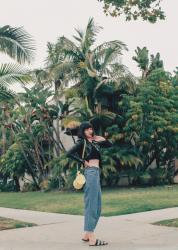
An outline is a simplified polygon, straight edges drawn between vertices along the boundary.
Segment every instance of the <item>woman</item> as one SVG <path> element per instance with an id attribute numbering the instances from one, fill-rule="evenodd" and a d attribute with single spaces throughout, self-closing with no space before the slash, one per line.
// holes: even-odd
<path id="1" fill-rule="evenodd" d="M 101 136 L 96 136 L 94 133 L 94 128 L 90 122 L 84 122 L 79 126 L 78 136 L 79 138 L 74 146 L 69 149 L 66 153 L 67 157 L 71 157 L 79 162 L 84 165 L 85 169 L 84 170 L 84 174 L 86 179 L 86 183 L 84 185 L 84 202 L 85 206 L 84 219 L 84 229 L 85 233 L 82 239 L 84 241 L 89 241 L 89 246 L 97 246 L 106 245 L 109 243 L 107 242 L 96 238 L 94 234 L 94 230 L 101 214 L 101 196 L 100 173 L 101 160 L 100 149 L 102 147 L 111 147 L 112 143 L 108 140 Z M 83 159 L 81 158 L 83 149 L 84 141 L 86 139 L 86 145 Z"/>

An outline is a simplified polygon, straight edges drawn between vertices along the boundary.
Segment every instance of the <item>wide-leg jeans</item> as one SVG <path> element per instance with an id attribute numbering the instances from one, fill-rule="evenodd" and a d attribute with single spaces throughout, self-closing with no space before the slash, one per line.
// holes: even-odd
<path id="1" fill-rule="evenodd" d="M 85 174 L 86 181 L 83 188 L 84 192 L 84 231 L 91 231 L 93 232 L 96 226 L 98 221 L 101 214 L 102 201 L 101 200 L 101 194 L 100 175 L 100 168 L 98 167 L 93 166 L 89 167 L 85 167 L 84 172 L 84 176 Z"/>

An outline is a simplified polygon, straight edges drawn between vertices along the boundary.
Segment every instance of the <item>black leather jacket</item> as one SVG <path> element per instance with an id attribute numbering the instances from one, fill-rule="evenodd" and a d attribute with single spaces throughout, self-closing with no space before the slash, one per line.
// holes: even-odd
<path id="1" fill-rule="evenodd" d="M 85 160 L 90 154 L 92 147 L 92 143 L 87 140 L 86 141 L 86 145 L 83 160 L 82 157 L 82 153 L 84 145 L 84 140 L 85 139 L 79 138 L 73 146 L 67 151 L 66 152 L 66 156 L 76 160 L 77 161 L 82 164 L 84 164 Z M 94 141 L 95 144 L 98 149 L 103 148 L 111 147 L 113 144 L 112 142 L 107 139 L 106 140 L 98 142 L 96 141 Z M 100 165 L 101 163 L 101 157 L 100 159 Z"/>

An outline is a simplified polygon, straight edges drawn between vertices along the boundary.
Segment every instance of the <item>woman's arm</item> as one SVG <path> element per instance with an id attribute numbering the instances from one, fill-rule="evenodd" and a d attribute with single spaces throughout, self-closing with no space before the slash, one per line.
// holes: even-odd
<path id="1" fill-rule="evenodd" d="M 98 143 L 101 147 L 106 148 L 114 146 L 113 145 L 113 143 L 107 139 L 103 140 L 98 142 Z"/>
<path id="2" fill-rule="evenodd" d="M 82 139 L 78 139 L 74 145 L 68 150 L 66 152 L 66 156 L 70 158 L 74 159 L 83 164 L 84 164 L 85 160 L 83 160 L 83 159 L 79 157 L 79 153 L 83 150 L 83 143 Z"/>
<path id="3" fill-rule="evenodd" d="M 105 137 L 99 136 L 94 136 L 94 140 L 97 141 L 97 142 L 100 146 L 104 148 L 111 147 L 113 146 L 113 144 L 110 140 L 103 138 Z"/>

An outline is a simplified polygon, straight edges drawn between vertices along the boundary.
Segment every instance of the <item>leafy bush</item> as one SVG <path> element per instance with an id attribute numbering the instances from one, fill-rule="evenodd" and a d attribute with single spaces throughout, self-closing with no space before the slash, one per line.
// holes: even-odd
<path id="1" fill-rule="evenodd" d="M 49 182 L 49 186 L 57 185 L 57 188 L 62 189 L 72 189 L 73 185 L 73 181 L 75 178 L 77 171 L 77 165 L 76 161 L 66 157 L 66 156 L 65 152 L 61 152 L 61 156 L 59 157 L 54 158 L 50 163 L 50 166 L 52 170 L 52 179 L 50 180 L 51 184 Z"/>
<path id="2" fill-rule="evenodd" d="M 159 167 L 161 168 L 148 169 L 148 171 L 151 177 L 151 184 L 154 185 L 160 185 L 167 184 L 169 183 L 167 177 L 167 171 L 165 167 Z"/>
<path id="3" fill-rule="evenodd" d="M 53 177 L 49 179 L 49 184 L 48 185 L 50 190 L 54 189 L 58 189 L 59 187 L 60 182 L 59 178 L 55 177 Z"/>
<path id="4" fill-rule="evenodd" d="M 22 192 L 38 191 L 36 190 L 38 190 L 34 182 L 25 182 L 22 188 Z"/>
<path id="5" fill-rule="evenodd" d="M 0 184 L 0 191 L 3 192 L 16 192 L 17 190 L 16 191 L 16 186 L 13 180 L 9 181 L 8 183 L 4 184 L 3 182 L 1 183 Z"/>

